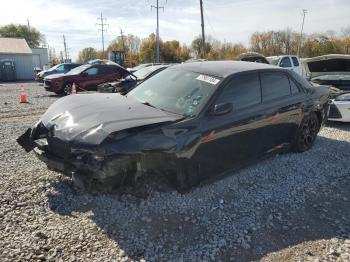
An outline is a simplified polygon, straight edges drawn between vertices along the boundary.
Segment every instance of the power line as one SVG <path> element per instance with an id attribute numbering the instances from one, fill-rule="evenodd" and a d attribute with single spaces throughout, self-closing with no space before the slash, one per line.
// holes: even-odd
<path id="1" fill-rule="evenodd" d="M 299 42 L 297 51 L 297 55 L 300 56 L 300 51 L 302 39 L 304 26 L 305 19 L 306 13 L 309 11 L 305 9 L 302 10 L 303 14 L 303 17 L 301 30 Z"/>
<path id="2" fill-rule="evenodd" d="M 101 32 L 102 40 L 102 51 L 103 51 L 102 55 L 104 58 L 104 32 L 108 31 L 107 30 L 106 28 L 105 30 L 105 26 L 109 27 L 109 24 L 107 24 L 103 21 L 105 21 L 108 19 L 104 18 L 103 17 L 102 11 L 100 17 L 97 18 L 98 21 L 100 21 L 100 23 L 96 23 L 96 25 L 102 27 L 97 30 L 100 32 Z"/>
<path id="3" fill-rule="evenodd" d="M 154 7 L 156 9 L 157 15 L 157 21 L 156 38 L 156 48 L 157 58 L 156 62 L 159 63 L 160 61 L 160 51 L 159 34 L 159 9 L 162 9 L 164 13 L 164 6 L 159 6 L 159 0 L 156 0 L 156 7 L 155 5 L 151 5 L 151 11 Z"/>

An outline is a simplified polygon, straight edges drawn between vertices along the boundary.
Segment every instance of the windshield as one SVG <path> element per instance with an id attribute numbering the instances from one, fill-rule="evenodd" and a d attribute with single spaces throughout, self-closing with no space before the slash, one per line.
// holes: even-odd
<path id="1" fill-rule="evenodd" d="M 70 75 L 77 75 L 81 73 L 88 68 L 92 66 L 88 64 L 83 64 L 85 65 L 82 65 L 71 70 L 67 73 L 65 74 Z"/>
<path id="2" fill-rule="evenodd" d="M 199 113 L 199 112 L 216 89 L 221 79 L 193 72 L 185 71 L 173 68 L 168 68 L 142 83 L 136 88 L 129 92 L 127 96 L 132 97 L 142 102 L 163 110 L 186 116 L 193 116 Z"/>
<path id="3" fill-rule="evenodd" d="M 281 58 L 276 57 L 278 58 L 267 58 L 267 59 L 271 65 L 273 65 L 277 66 L 280 59 Z"/>

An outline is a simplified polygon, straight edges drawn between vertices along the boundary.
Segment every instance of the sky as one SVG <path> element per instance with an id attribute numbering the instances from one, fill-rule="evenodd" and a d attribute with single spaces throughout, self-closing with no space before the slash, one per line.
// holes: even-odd
<path id="1" fill-rule="evenodd" d="M 29 18 L 30 25 L 38 29 L 45 37 L 48 45 L 55 48 L 57 55 L 63 48 L 63 39 L 61 35 L 65 34 L 71 57 L 75 60 L 80 50 L 86 47 L 92 47 L 102 51 L 101 35 L 96 24 L 101 12 L 107 18 L 106 22 L 109 26 L 105 35 L 105 47 L 114 38 L 120 34 L 120 28 L 127 34 L 133 34 L 143 38 L 156 31 L 156 11 L 150 7 L 157 0 L 62 0 L 58 1 L 36 0 L 0 0 L 1 4 L 0 26 L 11 23 L 26 24 Z M 308 33 L 323 32 L 330 30 L 340 32 L 342 28 L 350 26 L 350 0 L 203 0 L 204 6 L 205 29 L 206 33 L 223 42 L 241 43 L 248 45 L 250 36 L 254 31 L 282 30 L 288 27 L 296 31 L 300 31 L 302 20 L 302 9 L 307 9 L 304 31 Z M 178 40 L 189 45 L 195 37 L 201 33 L 199 0 L 159 0 L 159 4 L 164 6 L 164 12 L 160 9 L 160 37 L 164 40 Z"/>

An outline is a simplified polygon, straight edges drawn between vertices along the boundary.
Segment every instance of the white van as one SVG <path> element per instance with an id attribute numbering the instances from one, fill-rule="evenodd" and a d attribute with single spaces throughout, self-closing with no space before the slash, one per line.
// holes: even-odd
<path id="1" fill-rule="evenodd" d="M 280 56 L 273 56 L 267 57 L 267 61 L 268 60 L 270 64 L 285 68 L 295 72 L 300 75 L 302 76 L 303 72 L 302 70 L 302 66 L 300 58 L 298 56 L 290 55 L 284 55 Z"/>

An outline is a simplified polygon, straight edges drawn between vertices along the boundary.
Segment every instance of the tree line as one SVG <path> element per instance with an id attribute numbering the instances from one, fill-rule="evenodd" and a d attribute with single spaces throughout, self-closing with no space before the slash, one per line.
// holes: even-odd
<path id="1" fill-rule="evenodd" d="M 301 37 L 299 33 L 288 28 L 284 30 L 259 32 L 253 33 L 250 37 L 249 45 L 245 45 L 241 43 L 222 42 L 209 35 L 206 37 L 205 52 L 205 59 L 210 60 L 236 60 L 241 53 L 248 52 L 257 52 L 267 56 L 290 54 L 297 54 L 300 43 L 300 57 L 311 57 L 333 53 L 340 54 L 350 54 L 350 25 L 339 32 L 329 30 L 323 33 L 319 33 L 305 34 Z M 91 59 L 106 57 L 107 51 L 125 51 L 127 59 L 128 66 L 132 66 L 140 63 L 148 63 L 156 61 L 156 39 L 153 33 L 148 38 L 142 39 L 131 34 L 123 37 L 117 36 L 109 45 L 105 54 L 92 48 L 86 48 L 80 52 L 78 60 L 81 62 L 85 62 Z M 191 58 L 201 58 L 202 52 L 202 40 L 200 36 L 196 36 L 190 46 L 183 44 L 176 40 L 168 41 L 160 40 L 160 56 L 161 62 L 168 62 L 179 63 Z"/>

